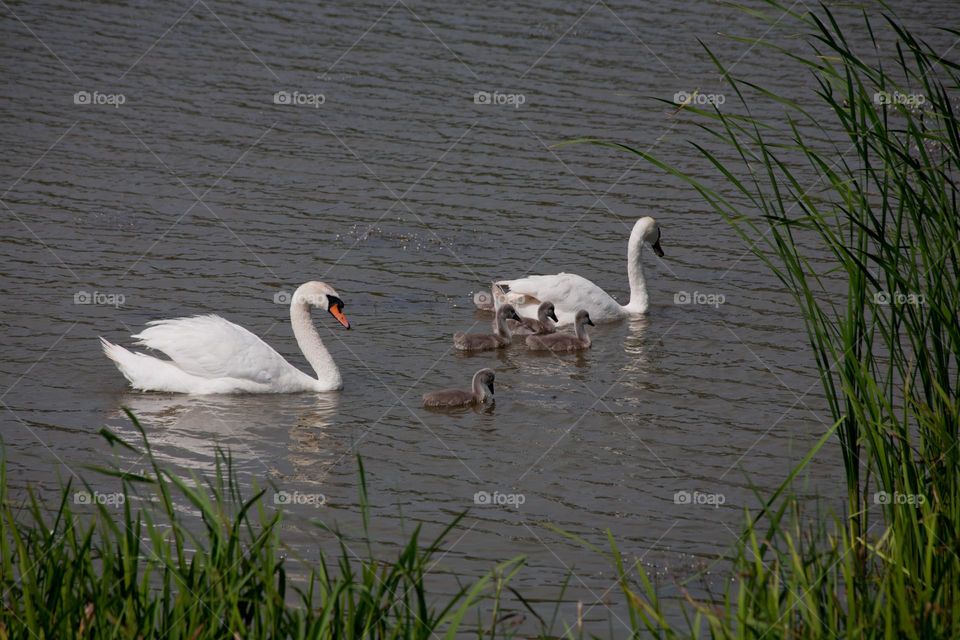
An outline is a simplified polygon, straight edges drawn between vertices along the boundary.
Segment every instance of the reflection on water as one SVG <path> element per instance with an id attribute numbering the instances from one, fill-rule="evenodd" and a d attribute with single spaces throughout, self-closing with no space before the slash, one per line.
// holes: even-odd
<path id="1" fill-rule="evenodd" d="M 147 393 L 130 393 L 120 397 L 120 405 L 131 410 L 145 430 L 158 460 L 183 468 L 214 471 L 216 449 L 229 450 L 240 468 L 255 468 L 259 464 L 270 478 L 282 477 L 287 481 L 322 483 L 327 473 L 323 463 L 335 460 L 343 453 L 337 450 L 339 441 L 328 436 L 339 402 L 339 394 L 299 394 L 293 402 L 279 396 L 190 396 Z M 112 427 L 129 442 L 140 438 L 121 411 L 111 416 L 119 421 Z M 281 469 L 276 461 L 269 467 L 265 461 L 264 448 L 283 447 L 290 470 Z"/>

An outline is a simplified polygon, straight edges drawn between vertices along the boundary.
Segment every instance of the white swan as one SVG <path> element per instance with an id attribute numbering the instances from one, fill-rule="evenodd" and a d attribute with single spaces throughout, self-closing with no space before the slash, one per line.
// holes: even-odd
<path id="1" fill-rule="evenodd" d="M 493 283 L 492 291 L 494 303 L 497 308 L 506 303 L 512 304 L 521 316 L 536 318 L 538 307 L 542 301 L 553 301 L 559 324 L 572 324 L 579 310 L 584 309 L 588 311 L 591 319 L 596 322 L 607 322 L 629 316 L 645 314 L 648 310 L 649 302 L 641 261 L 641 251 L 644 242 L 651 244 L 654 253 L 661 258 L 664 254 L 660 246 L 660 227 L 653 217 L 643 217 L 636 222 L 632 230 L 628 244 L 627 259 L 627 270 L 630 287 L 630 302 L 626 305 L 621 305 L 597 285 L 579 275 L 564 273 L 542 276 L 530 276 L 514 280 L 501 280 Z"/>
<path id="2" fill-rule="evenodd" d="M 311 305 L 325 309 L 349 330 L 350 325 L 342 310 L 344 305 L 333 288 L 321 282 L 308 282 L 297 288 L 290 303 L 291 323 L 298 345 L 317 375 L 315 379 L 288 363 L 279 353 L 250 331 L 215 315 L 186 317 L 150 322 L 148 328 L 134 336 L 138 344 L 166 354 L 170 361 L 134 352 L 100 338 L 104 351 L 136 390 L 195 394 L 282 393 L 329 391 L 343 388 L 340 372 L 313 325 L 310 314 Z"/>

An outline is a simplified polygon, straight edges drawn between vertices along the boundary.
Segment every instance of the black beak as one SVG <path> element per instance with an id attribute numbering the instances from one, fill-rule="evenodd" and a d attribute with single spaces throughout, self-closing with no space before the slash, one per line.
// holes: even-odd
<path id="1" fill-rule="evenodd" d="M 488 385 L 491 395 L 495 395 L 494 390 L 494 383 L 492 382 L 491 381 Z"/>
<path id="2" fill-rule="evenodd" d="M 555 311 L 551 310 L 547 315 L 547 317 L 551 319 L 555 322 L 558 322 L 558 318 L 555 313 Z"/>
<path id="3" fill-rule="evenodd" d="M 653 252 L 659 257 L 664 257 L 664 253 L 660 245 L 660 240 L 658 237 L 657 241 L 652 244 Z"/>
<path id="4" fill-rule="evenodd" d="M 586 324 L 590 326 L 595 326 L 594 322 L 590 319 L 589 318 L 586 320 Z"/>

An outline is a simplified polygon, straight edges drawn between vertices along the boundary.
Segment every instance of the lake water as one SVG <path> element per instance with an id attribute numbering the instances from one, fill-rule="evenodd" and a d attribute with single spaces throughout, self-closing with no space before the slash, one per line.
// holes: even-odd
<path id="1" fill-rule="evenodd" d="M 768 27 L 721 3 L 498 3 L 467 8 L 433 1 L 323 6 L 307 2 L 80 3 L 5 4 L 0 22 L 2 234 L 2 435 L 14 488 L 46 490 L 112 455 L 98 432 L 104 426 L 134 438 L 122 406 L 138 413 L 161 458 L 186 470 L 209 471 L 216 446 L 230 447 L 244 482 L 271 482 L 296 499 L 321 493 L 326 504 L 289 504 L 283 540 L 307 558 L 333 544 L 309 520 L 358 527 L 357 454 L 367 469 L 376 541 L 399 543 L 417 522 L 433 533 L 463 510 L 470 511 L 445 548 L 438 571 L 477 576 L 501 559 L 528 556 L 514 586 L 532 597 L 550 599 L 572 571 L 568 601 L 612 603 L 615 591 L 607 560 L 548 529 L 556 526 L 603 546 L 608 527 L 631 562 L 639 558 L 669 594 L 735 543 L 746 507 L 757 506 L 750 485 L 775 489 L 830 422 L 800 318 L 787 294 L 730 228 L 683 185 L 630 155 L 592 146 L 549 146 L 582 135 L 626 142 L 703 176 L 712 175 L 689 144 L 704 137 L 664 103 L 682 91 L 730 95 L 696 41 L 701 38 L 744 78 L 809 100 L 815 83 L 804 73 L 717 33 L 759 37 Z M 344 391 L 326 395 L 197 398 L 133 393 L 99 348 L 98 335 L 124 345 L 150 319 L 215 312 L 254 331 L 297 366 L 310 371 L 291 335 L 288 310 L 274 298 L 308 280 L 324 280 L 338 289 L 354 328 L 344 332 L 325 314 L 316 314 L 319 329 L 344 374 Z M 451 334 L 488 324 L 490 316 L 474 309 L 471 297 L 496 278 L 565 271 L 580 273 L 626 301 L 625 243 L 633 221 L 646 214 L 659 219 L 665 258 L 643 253 L 652 304 L 649 317 L 596 327 L 593 348 L 583 355 L 535 356 L 519 348 L 467 357 L 452 352 Z M 419 408 L 423 391 L 466 384 L 474 371 L 487 365 L 497 370 L 496 404 L 487 410 L 440 413 Z M 842 465 L 835 446 L 816 459 L 795 489 L 837 506 Z M 955 18 L 952 2 L 933 2 L 913 14 L 908 23 L 941 44 L 933 28 Z M 477 492 L 522 496 L 520 506 L 475 505 Z M 709 494 L 714 504 L 677 504 L 676 492 Z M 604 630 L 613 614 L 601 603 L 586 614 Z M 767 37 L 796 35 L 778 22 Z M 684 292 L 706 304 L 674 304 Z M 118 463 L 134 468 L 142 462 L 124 453 Z M 757 114 L 775 115 L 772 105 L 757 104 Z M 839 13 L 847 25 L 857 18 L 853 9 Z"/>

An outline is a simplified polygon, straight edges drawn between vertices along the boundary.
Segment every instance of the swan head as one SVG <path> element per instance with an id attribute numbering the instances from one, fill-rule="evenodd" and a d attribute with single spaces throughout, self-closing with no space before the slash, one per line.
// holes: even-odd
<path id="1" fill-rule="evenodd" d="M 583 309 L 578 311 L 575 317 L 575 325 L 579 326 L 584 325 L 595 326 L 589 315 L 588 310 Z"/>
<path id="2" fill-rule="evenodd" d="M 645 242 L 651 245 L 654 252 L 658 257 L 663 257 L 664 253 L 660 245 L 661 233 L 660 226 L 654 218 L 648 216 L 639 219 L 635 224 L 631 234 L 631 245 L 637 245 L 641 242 Z"/>
<path id="3" fill-rule="evenodd" d="M 491 369 L 485 368 L 478 371 L 474 376 L 474 389 L 489 390 L 490 395 L 494 396 L 494 390 L 495 372 Z"/>
<path id="4" fill-rule="evenodd" d="M 546 318 L 551 319 L 555 322 L 559 322 L 555 312 L 555 305 L 551 302 L 543 302 L 538 308 L 538 319 L 542 322 Z"/>
<path id="5" fill-rule="evenodd" d="M 325 283 L 317 281 L 312 281 L 303 284 L 295 291 L 291 301 L 291 306 L 300 305 L 310 306 L 324 309 L 328 312 L 346 329 L 350 329 L 350 324 L 343 312 L 344 302 L 333 288 Z"/>
<path id="6" fill-rule="evenodd" d="M 507 304 L 500 307 L 497 312 L 499 318 L 505 321 L 511 319 L 518 321 L 523 321 L 513 306 L 509 304 Z"/>

